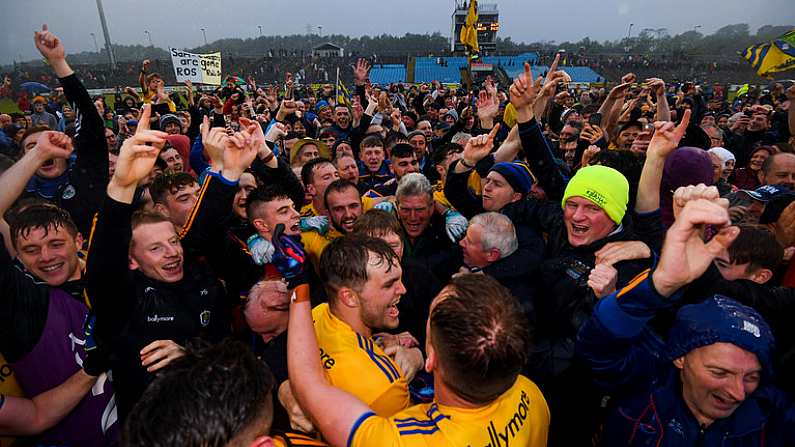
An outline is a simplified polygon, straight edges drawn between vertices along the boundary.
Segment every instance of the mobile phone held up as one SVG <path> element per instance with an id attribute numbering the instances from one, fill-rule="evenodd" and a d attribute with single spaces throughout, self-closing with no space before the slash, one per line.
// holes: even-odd
<path id="1" fill-rule="evenodd" d="M 588 123 L 592 126 L 600 126 L 602 121 L 602 114 L 598 112 L 593 112 L 589 117 Z"/>

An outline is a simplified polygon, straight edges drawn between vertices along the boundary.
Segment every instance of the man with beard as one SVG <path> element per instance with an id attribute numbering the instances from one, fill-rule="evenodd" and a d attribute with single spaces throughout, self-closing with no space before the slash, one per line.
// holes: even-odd
<path id="1" fill-rule="evenodd" d="M 328 185 L 324 190 L 324 202 L 332 225 L 325 234 L 321 234 L 316 231 L 302 231 L 301 240 L 314 265 L 318 266 L 321 255 L 328 244 L 335 239 L 351 232 L 356 221 L 363 212 L 372 208 L 372 202 L 369 198 L 359 196 L 358 190 L 355 185 L 348 181 L 337 179 Z"/>
<path id="2" fill-rule="evenodd" d="M 397 360 L 388 357 L 372 337 L 379 330 L 396 328 L 399 322 L 398 302 L 406 291 L 401 279 L 402 270 L 399 259 L 393 250 L 382 240 L 364 237 L 347 236 L 333 241 L 321 257 L 321 277 L 329 295 L 329 301 L 314 308 L 312 313 L 320 349 L 320 359 L 329 382 L 355 395 L 368 404 L 377 414 L 388 416 L 406 408 L 410 405 L 407 371 L 399 366 L 403 357 L 411 356 L 414 373 L 424 362 L 418 348 L 400 349 L 396 355 Z"/>

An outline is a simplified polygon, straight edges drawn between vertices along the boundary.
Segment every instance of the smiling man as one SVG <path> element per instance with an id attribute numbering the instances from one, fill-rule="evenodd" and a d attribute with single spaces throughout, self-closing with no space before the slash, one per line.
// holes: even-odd
<path id="1" fill-rule="evenodd" d="M 726 206 L 715 199 L 696 198 L 687 202 L 668 232 L 659 262 L 654 269 L 639 276 L 629 286 L 597 303 L 592 316 L 583 327 L 577 339 L 577 350 L 593 371 L 599 384 L 610 391 L 613 403 L 604 424 L 604 445 L 640 446 L 645 445 L 788 445 L 793 438 L 792 404 L 783 392 L 771 386 L 773 371 L 774 337 L 768 324 L 756 310 L 725 296 L 713 295 L 696 304 L 686 305 L 679 310 L 664 347 L 660 352 L 651 352 L 644 333 L 651 319 L 660 311 L 681 302 L 682 288 L 707 270 L 717 254 L 728 249 L 739 233 L 737 226 L 732 228 Z M 716 229 L 716 235 L 705 244 L 700 232 L 707 224 Z"/>
<path id="2" fill-rule="evenodd" d="M 321 277 L 329 297 L 329 302 L 315 307 L 312 312 L 320 353 L 320 360 L 328 382 L 351 393 L 369 405 L 378 415 L 389 416 L 408 407 L 410 403 L 407 380 L 397 363 L 385 354 L 372 337 L 376 331 L 397 328 L 399 321 L 398 303 L 406 290 L 401 280 L 402 272 L 400 260 L 391 248 L 383 240 L 359 236 L 346 236 L 331 243 L 321 257 Z M 416 348 L 400 348 L 417 352 Z M 419 364 L 423 361 L 420 353 Z"/>
<path id="3" fill-rule="evenodd" d="M 403 230 L 402 235 L 405 257 L 417 261 L 443 281 L 447 280 L 458 268 L 460 264 L 460 258 L 454 244 L 446 234 L 445 219 L 442 215 L 434 212 L 433 188 L 427 178 L 419 173 L 409 173 L 402 178 L 397 187 L 395 208 L 397 212 L 397 216 Z"/>
<path id="4" fill-rule="evenodd" d="M 179 231 L 167 217 L 155 212 L 136 212 L 132 203 L 137 183 L 149 174 L 166 137 L 166 133 L 147 129 L 151 108 L 147 105 L 136 133 L 125 141 L 120 152 L 116 171 L 107 188 L 105 203 L 96 220 L 87 262 L 87 290 L 97 317 L 96 331 L 99 338 L 112 349 L 114 380 L 122 390 L 117 397 L 120 416 L 123 420 L 157 371 L 182 355 L 184 345 L 191 338 L 198 337 L 210 342 L 220 341 L 229 331 L 224 286 L 199 259 L 200 256 L 212 257 L 210 238 L 223 230 L 222 224 L 232 215 L 232 204 L 242 174 L 256 156 L 256 150 L 251 144 L 240 146 L 234 142 L 251 141 L 250 133 L 228 137 L 223 128 L 213 128 L 203 140 L 205 145 L 223 153 L 223 167 L 220 172 L 210 172 L 198 194 L 195 205 Z"/>

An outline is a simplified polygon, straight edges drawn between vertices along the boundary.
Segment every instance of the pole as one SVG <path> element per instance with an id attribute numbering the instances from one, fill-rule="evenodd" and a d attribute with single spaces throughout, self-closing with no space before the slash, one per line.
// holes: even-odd
<path id="1" fill-rule="evenodd" d="M 204 42 L 205 46 L 207 46 L 208 45 L 206 35 L 205 28 L 201 28 L 201 30 L 203 34 Z"/>
<path id="2" fill-rule="evenodd" d="M 151 34 L 148 30 L 144 30 L 144 32 L 147 36 L 150 48 L 151 47 L 153 47 L 152 39 L 151 38 Z"/>
<path id="3" fill-rule="evenodd" d="M 91 32 L 90 35 L 92 36 L 95 47 L 96 52 L 98 53 L 100 52 L 98 47 L 98 43 L 97 42 L 95 33 Z"/>
<path id="4" fill-rule="evenodd" d="M 336 69 L 336 74 L 335 93 L 335 105 L 338 100 L 339 98 L 339 76 L 340 70 L 339 65 Z"/>
<path id="5" fill-rule="evenodd" d="M 258 25 L 259 33 L 259 37 L 262 37 L 262 26 L 260 25 Z"/>
<path id="6" fill-rule="evenodd" d="M 116 67 L 116 61 L 111 40 L 102 4 L 102 0 L 96 0 L 99 15 L 103 31 L 105 41 L 105 45 L 108 52 L 109 61 L 111 69 L 114 70 Z"/>

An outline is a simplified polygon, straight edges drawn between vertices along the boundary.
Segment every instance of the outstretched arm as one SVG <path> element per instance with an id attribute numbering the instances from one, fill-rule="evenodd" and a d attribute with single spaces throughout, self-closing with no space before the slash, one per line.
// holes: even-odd
<path id="1" fill-rule="evenodd" d="M 517 111 L 517 119 L 519 135 L 531 169 L 538 179 L 540 184 L 552 199 L 562 197 L 568 178 L 560 171 L 547 141 L 543 134 L 534 114 L 533 106 L 541 89 L 541 76 L 534 80 L 529 64 L 525 63 L 525 72 L 515 80 L 510 89 L 510 100 Z"/>
<path id="2" fill-rule="evenodd" d="M 659 190 L 666 158 L 677 148 L 689 122 L 691 112 L 686 110 L 679 125 L 675 127 L 672 122 L 663 122 L 659 121 L 655 123 L 655 132 L 647 148 L 646 157 L 642 170 L 639 182 L 635 209 L 636 213 L 647 213 L 659 209 L 660 195 Z"/>
<path id="3" fill-rule="evenodd" d="M 95 382 L 97 378 L 87 374 L 81 369 L 63 383 L 30 399 L 0 395 L 0 434 L 6 435 L 27 436 L 38 434 L 52 427 L 69 414 L 91 388 Z"/>
<path id="4" fill-rule="evenodd" d="M 351 445 L 349 439 L 360 422 L 373 414 L 372 410 L 364 403 L 354 396 L 329 384 L 325 379 L 318 354 L 319 350 L 311 314 L 311 305 L 308 294 L 300 291 L 308 285 L 302 284 L 296 287 L 289 310 L 288 337 L 288 363 L 289 379 L 294 395 L 305 414 L 309 416 L 331 446 L 342 446 Z M 282 250 L 278 249 L 274 257 L 284 257 Z"/>
<path id="5" fill-rule="evenodd" d="M 739 232 L 739 228 L 730 226 L 727 200 L 717 198 L 717 192 L 713 186 L 698 194 L 690 194 L 682 187 L 675 194 L 675 201 L 684 205 L 675 222 L 668 232 L 658 265 L 653 272 L 644 272 L 623 289 L 599 301 L 592 316 L 581 329 L 577 338 L 577 349 L 592 369 L 598 381 L 609 386 L 617 386 L 648 377 L 653 371 L 655 361 L 637 342 L 649 320 L 661 309 L 671 306 L 675 301 L 674 295 L 684 286 L 702 275 L 720 252 L 730 246 Z M 699 229 L 705 225 L 713 225 L 719 228 L 719 232 L 708 244 L 702 241 Z"/>

